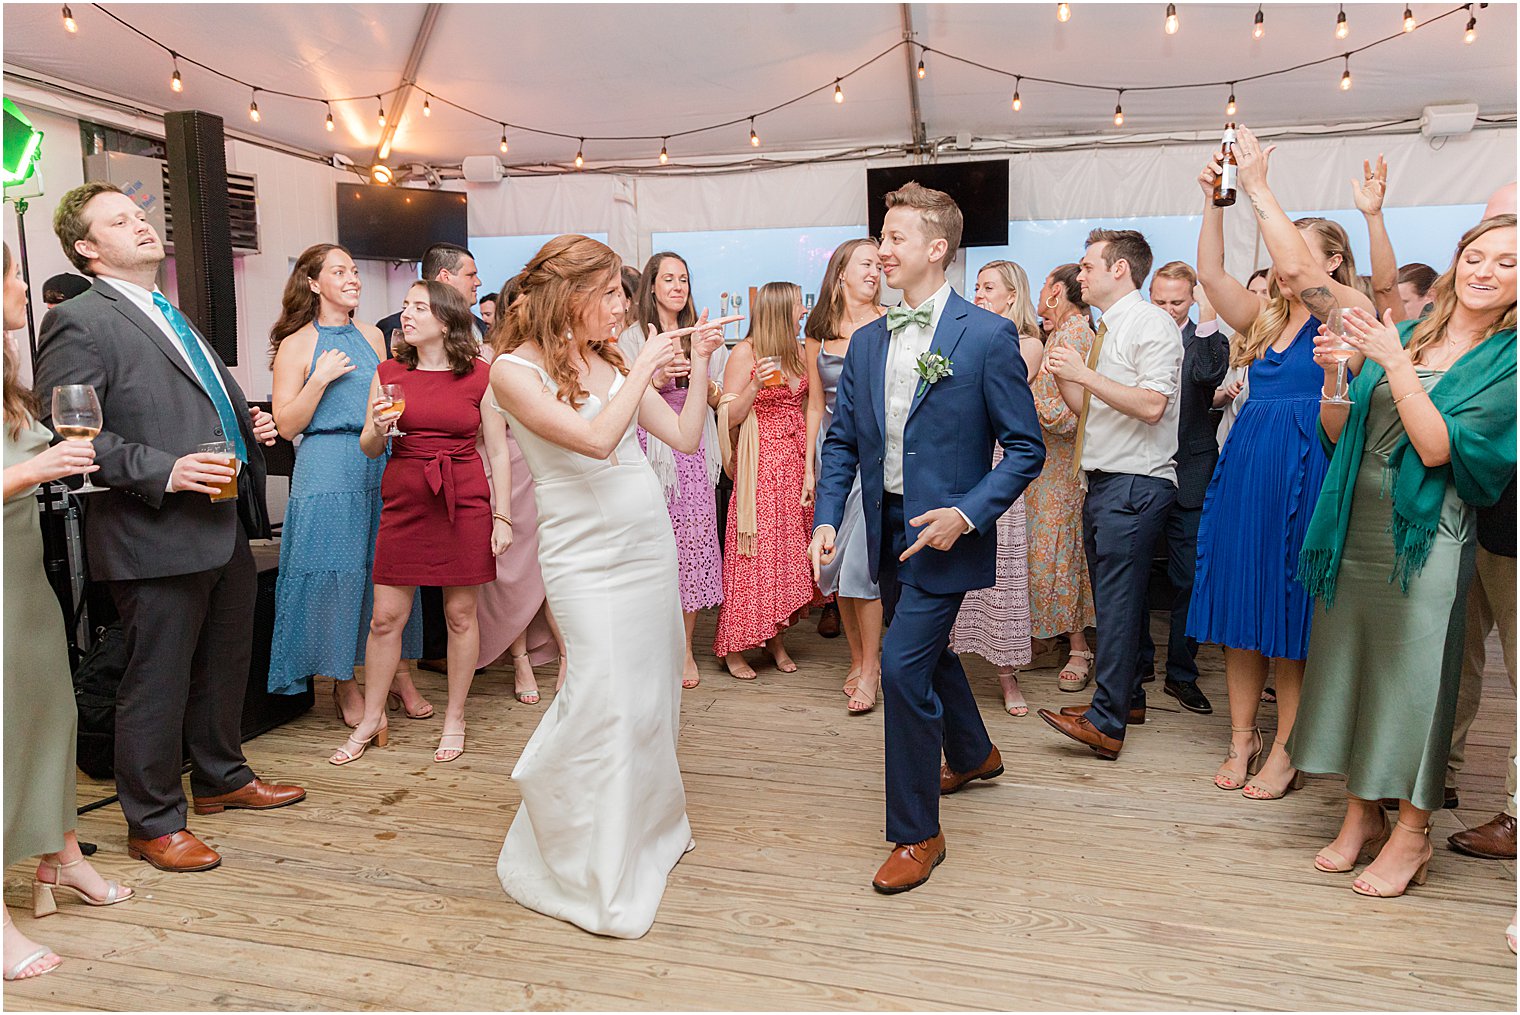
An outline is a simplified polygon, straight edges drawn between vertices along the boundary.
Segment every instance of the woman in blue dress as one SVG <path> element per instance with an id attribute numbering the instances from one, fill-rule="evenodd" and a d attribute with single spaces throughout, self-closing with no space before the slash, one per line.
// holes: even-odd
<path id="1" fill-rule="evenodd" d="M 1235 333 L 1230 365 L 1247 368 L 1249 394 L 1222 449 L 1205 498 L 1199 526 L 1197 564 L 1187 636 L 1224 647 L 1232 740 L 1226 759 L 1213 778 L 1216 787 L 1259 800 L 1278 799 L 1299 783 L 1285 744 L 1296 719 L 1314 602 L 1295 576 L 1299 552 L 1329 462 L 1316 433 L 1324 371 L 1314 360 L 1314 340 L 1327 307 L 1371 307 L 1370 300 L 1354 287 L 1356 272 L 1346 232 L 1336 223 L 1320 218 L 1297 219 L 1289 242 L 1267 243 L 1273 266 L 1266 302 L 1224 272 L 1223 210 L 1212 205 L 1213 187 L 1221 168 L 1216 154 L 1198 178 L 1206 197 L 1198 254 L 1198 275 L 1208 297 Z M 1256 721 L 1262 693 L 1274 664 L 1279 720 L 1269 753 L 1257 772 L 1265 742 Z M 1265 160 L 1249 166 L 1265 191 Z"/>
<path id="2" fill-rule="evenodd" d="M 884 312 L 879 305 L 880 263 L 875 242 L 865 238 L 844 242 L 831 256 L 819 292 L 816 309 L 809 315 L 805 328 L 809 394 L 806 410 L 806 440 L 809 451 L 804 474 L 804 500 L 811 503 L 822 443 L 832 421 L 838 381 L 853 332 L 876 319 Z M 870 579 L 859 475 L 845 504 L 834 561 L 822 569 L 819 584 L 822 594 L 838 596 L 841 620 L 850 649 L 851 662 L 843 690 L 850 699 L 846 709 L 854 715 L 873 710 L 880 684 L 880 648 L 883 623 L 879 587 Z"/>
<path id="3" fill-rule="evenodd" d="M 314 674 L 332 678 L 335 707 L 341 722 L 352 728 L 363 713 L 363 696 L 353 681 L 355 665 L 363 664 L 372 604 L 371 570 L 381 509 L 380 484 L 387 458 L 367 459 L 357 443 L 368 412 L 369 383 L 385 352 L 384 340 L 376 327 L 354 324 L 350 316 L 358 304 L 362 284 L 352 258 L 342 246 L 319 243 L 301 253 L 284 290 L 282 316 L 270 332 L 273 350 L 273 413 L 282 437 L 301 437 L 281 538 L 280 565 L 276 589 L 276 617 L 268 685 L 272 693 L 299 693 Z M 403 661 L 393 686 L 393 708 L 399 703 L 411 718 L 427 718 L 433 711 L 412 683 L 410 670 Z M 421 649 L 420 611 L 415 607 L 404 638 L 403 659 L 416 658 Z"/>

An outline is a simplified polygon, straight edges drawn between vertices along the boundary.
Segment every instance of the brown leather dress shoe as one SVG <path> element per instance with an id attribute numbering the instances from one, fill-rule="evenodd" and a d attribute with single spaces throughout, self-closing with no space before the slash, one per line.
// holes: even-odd
<path id="1" fill-rule="evenodd" d="M 128 838 L 128 853 L 131 858 L 148 862 L 156 868 L 169 872 L 193 872 L 213 869 L 221 863 L 221 856 L 187 830 L 183 829 L 174 833 L 152 839 Z"/>
<path id="2" fill-rule="evenodd" d="M 1107 736 L 1096 728 L 1083 716 L 1071 716 L 1058 714 L 1047 709 L 1040 709 L 1037 714 L 1049 725 L 1061 733 L 1091 748 L 1098 756 L 1107 760 L 1116 760 L 1122 748 L 1124 741 Z"/>
<path id="3" fill-rule="evenodd" d="M 1448 839 L 1449 845 L 1459 852 L 1482 859 L 1516 860 L 1517 823 L 1515 818 L 1502 812 L 1487 823 L 1451 835 Z"/>
<path id="4" fill-rule="evenodd" d="M 973 770 L 962 773 L 953 772 L 948 765 L 942 765 L 940 779 L 940 791 L 943 796 L 954 793 L 971 781 L 996 778 L 1005 772 L 998 749 L 994 745 L 985 761 Z"/>
<path id="5" fill-rule="evenodd" d="M 925 883 L 929 878 L 934 868 L 946 858 L 945 836 L 940 832 L 930 839 L 915 844 L 898 844 L 877 872 L 872 884 L 877 891 L 884 894 L 894 894 L 911 890 Z"/>
<path id="6" fill-rule="evenodd" d="M 417 668 L 427 671 L 447 675 L 447 659 L 419 658 L 416 662 Z"/>
<path id="7" fill-rule="evenodd" d="M 817 628 L 817 633 L 824 638 L 835 638 L 841 633 L 841 618 L 837 604 L 832 601 L 824 605 Z"/>
<path id="8" fill-rule="evenodd" d="M 1144 725 L 1146 720 L 1146 709 L 1144 705 L 1136 708 L 1131 708 L 1126 718 L 1126 725 Z M 1077 706 L 1067 706 L 1059 709 L 1059 714 L 1073 718 L 1083 716 L 1089 709 L 1091 705 L 1081 705 Z"/>
<path id="9" fill-rule="evenodd" d="M 219 813 L 226 809 L 271 809 L 293 804 L 305 798 L 306 792 L 301 786 L 264 783 L 256 777 L 249 783 L 235 791 L 214 796 L 194 798 L 194 814 L 207 815 Z"/>

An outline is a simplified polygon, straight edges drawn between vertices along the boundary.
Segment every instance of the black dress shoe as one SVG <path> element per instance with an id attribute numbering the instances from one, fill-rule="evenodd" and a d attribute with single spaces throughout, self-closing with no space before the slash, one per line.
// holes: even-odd
<path id="1" fill-rule="evenodd" d="M 1208 715 L 1213 711 L 1210 701 L 1198 687 L 1196 682 L 1182 682 L 1169 679 L 1164 682 L 1164 692 L 1177 699 L 1182 707 L 1194 713 Z"/>

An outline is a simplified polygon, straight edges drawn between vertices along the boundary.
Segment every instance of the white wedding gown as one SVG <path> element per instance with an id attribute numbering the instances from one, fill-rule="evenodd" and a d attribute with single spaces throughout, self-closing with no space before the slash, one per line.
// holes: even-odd
<path id="1" fill-rule="evenodd" d="M 568 675 L 511 773 L 523 796 L 496 869 L 504 890 L 522 905 L 601 935 L 637 939 L 651 928 L 669 873 L 691 843 L 684 791 L 676 755 L 684 645 L 674 538 L 660 484 L 643 456 L 632 422 L 609 460 L 592 459 L 549 443 L 505 411 L 535 482 L 541 566 L 548 602 L 564 633 Z M 543 368 L 510 354 L 499 357 L 534 369 L 551 391 L 557 389 Z M 592 419 L 603 406 L 593 394 L 578 411 Z M 608 397 L 624 383 L 619 374 Z"/>

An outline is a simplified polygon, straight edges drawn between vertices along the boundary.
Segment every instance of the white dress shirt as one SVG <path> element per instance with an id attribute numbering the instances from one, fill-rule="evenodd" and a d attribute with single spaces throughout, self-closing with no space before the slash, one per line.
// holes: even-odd
<path id="1" fill-rule="evenodd" d="M 192 377 L 199 378 L 186 352 L 183 341 L 165 315 L 154 303 L 153 296 L 160 290 L 148 290 L 135 284 L 120 279 L 95 276 L 100 280 L 116 289 L 144 314 L 149 321 L 156 325 L 169 341 L 191 373 Z M 207 361 L 212 364 L 216 382 L 229 403 L 233 402 L 215 366 L 217 359 L 205 343 L 200 342 L 201 349 Z"/>
<path id="2" fill-rule="evenodd" d="M 1127 294 L 1103 313 L 1102 322 L 1107 328 L 1094 370 L 1109 380 L 1127 386 L 1153 390 L 1168 398 L 1161 420 L 1152 426 L 1112 408 L 1095 395 L 1090 398 L 1081 461 L 1081 470 L 1149 476 L 1176 483 L 1175 456 L 1178 448 L 1179 386 L 1184 347 L 1180 330 L 1169 314 L 1143 299 L 1138 290 Z"/>
<path id="3" fill-rule="evenodd" d="M 916 366 L 919 357 L 930 350 L 934 334 L 951 292 L 948 280 L 930 298 L 933 302 L 931 321 L 927 327 L 910 324 L 889 336 L 885 380 L 885 422 L 884 485 L 886 492 L 901 496 L 904 491 L 903 445 L 905 427 L 916 389 L 920 381 Z"/>

